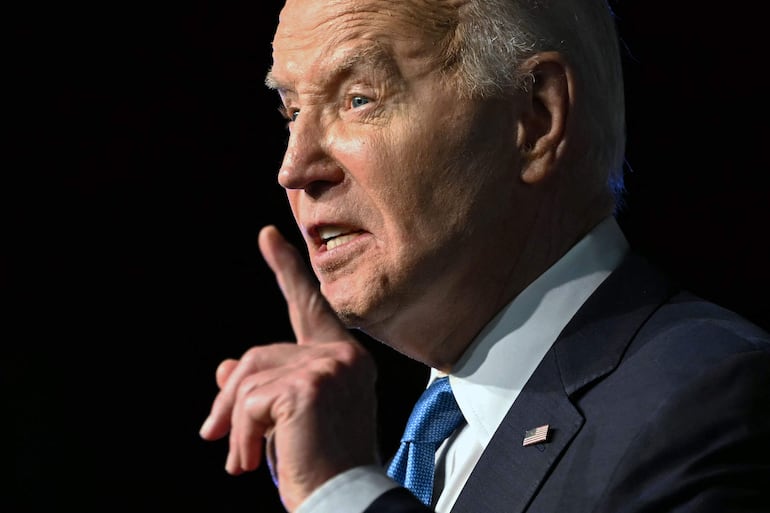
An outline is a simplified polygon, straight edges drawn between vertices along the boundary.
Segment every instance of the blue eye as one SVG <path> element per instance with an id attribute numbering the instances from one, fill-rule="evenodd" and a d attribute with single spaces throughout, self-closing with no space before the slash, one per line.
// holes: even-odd
<path id="1" fill-rule="evenodd" d="M 367 98 L 362 96 L 354 96 L 351 100 L 351 105 L 353 108 L 357 108 L 365 105 L 369 103 L 370 99 Z"/>

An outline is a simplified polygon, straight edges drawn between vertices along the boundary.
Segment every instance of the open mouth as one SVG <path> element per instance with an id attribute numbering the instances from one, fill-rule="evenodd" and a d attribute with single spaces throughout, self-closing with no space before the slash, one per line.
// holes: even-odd
<path id="1" fill-rule="evenodd" d="M 321 241 L 326 247 L 327 251 L 331 250 L 356 238 L 361 232 L 360 230 L 352 230 L 348 228 L 329 226 L 318 227 L 317 233 Z"/>

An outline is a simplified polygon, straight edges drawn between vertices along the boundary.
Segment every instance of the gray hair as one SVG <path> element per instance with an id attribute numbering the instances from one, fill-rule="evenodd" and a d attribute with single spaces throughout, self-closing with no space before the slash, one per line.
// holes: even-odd
<path id="1" fill-rule="evenodd" d="M 451 41 L 447 42 L 445 57 L 448 66 L 462 93 L 469 96 L 495 96 L 516 88 L 527 87 L 532 78 L 519 71 L 519 63 L 540 51 L 559 51 L 572 65 L 588 101 L 579 115 L 584 117 L 589 126 L 591 146 L 586 153 L 587 163 L 608 174 L 605 182 L 618 203 L 623 191 L 623 171 L 625 151 L 625 104 L 619 41 L 613 12 L 605 0 L 470 0 L 460 9 Z"/>

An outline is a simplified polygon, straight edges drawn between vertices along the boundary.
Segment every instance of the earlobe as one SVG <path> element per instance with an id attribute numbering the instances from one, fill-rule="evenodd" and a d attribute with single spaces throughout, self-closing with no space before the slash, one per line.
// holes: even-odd
<path id="1" fill-rule="evenodd" d="M 528 72 L 532 78 L 526 91 L 522 92 L 525 103 L 519 122 L 518 147 L 524 163 L 521 169 L 521 176 L 524 183 L 533 184 L 544 179 L 551 173 L 560 154 L 560 149 L 567 136 L 567 122 L 573 93 L 571 72 L 560 54 L 556 52 L 544 52 L 533 56 L 523 63 L 523 71 Z"/>

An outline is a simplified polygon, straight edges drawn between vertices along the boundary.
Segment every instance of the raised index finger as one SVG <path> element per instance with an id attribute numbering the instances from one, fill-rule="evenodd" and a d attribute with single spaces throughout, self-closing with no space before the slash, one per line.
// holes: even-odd
<path id="1" fill-rule="evenodd" d="M 272 270 L 288 306 L 290 321 L 299 344 L 336 341 L 348 339 L 350 335 L 322 294 L 310 271 L 304 262 L 298 250 L 285 239 L 275 226 L 265 226 L 260 232 L 258 240 L 261 253 Z"/>

